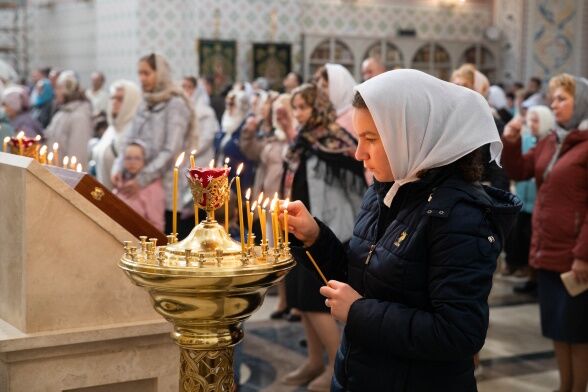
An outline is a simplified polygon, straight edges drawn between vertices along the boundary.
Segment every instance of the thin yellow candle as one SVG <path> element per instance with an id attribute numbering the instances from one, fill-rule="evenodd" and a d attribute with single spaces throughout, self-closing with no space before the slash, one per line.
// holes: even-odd
<path id="1" fill-rule="evenodd" d="M 10 143 L 11 138 L 8 136 L 6 136 L 3 140 L 3 152 L 7 153 L 7 148 L 9 141 Z"/>
<path id="2" fill-rule="evenodd" d="M 63 159 L 63 163 L 62 167 L 65 169 L 67 169 L 69 162 L 69 157 L 67 156 L 66 155 Z"/>
<path id="3" fill-rule="evenodd" d="M 197 151 L 196 149 L 195 149 L 191 151 L 190 156 L 190 165 L 191 169 L 195 169 L 196 168 L 195 161 L 195 155 Z"/>
<path id="4" fill-rule="evenodd" d="M 76 172 L 82 172 L 83 170 L 82 164 L 80 163 L 78 163 L 76 167 Z"/>
<path id="5" fill-rule="evenodd" d="M 274 196 L 275 205 L 273 213 L 274 217 L 273 218 L 275 221 L 275 228 L 274 245 L 277 250 L 279 238 L 280 240 L 281 238 L 281 232 L 279 226 L 279 202 L 278 193 L 276 192 Z"/>
<path id="6" fill-rule="evenodd" d="M 39 143 L 41 139 L 41 135 L 37 135 L 34 140 L 35 140 L 36 144 L 35 151 L 35 158 L 38 162 L 39 160 L 39 155 L 40 145 Z"/>
<path id="7" fill-rule="evenodd" d="M 245 199 L 246 197 L 246 206 L 245 211 L 247 215 L 247 219 L 248 237 L 247 244 L 250 245 L 251 241 L 252 222 L 252 218 L 250 218 L 250 204 L 251 188 L 248 188 L 246 192 Z"/>
<path id="8" fill-rule="evenodd" d="M 225 221 L 225 230 L 228 234 L 229 232 L 229 211 L 230 193 L 230 189 L 226 196 L 224 205 Z M 227 157 L 224 162 L 224 168 L 227 170 L 230 159 Z"/>
<path id="9" fill-rule="evenodd" d="M 185 153 L 183 151 L 178 157 L 175 163 L 173 174 L 173 192 L 172 207 L 173 205 L 172 212 L 172 235 L 177 236 L 177 208 L 178 188 L 178 184 L 179 166 L 183 163 Z"/>
<path id="10" fill-rule="evenodd" d="M 70 167 L 68 167 L 72 170 L 75 170 L 77 164 L 77 160 L 76 156 L 72 156 L 70 159 Z"/>
<path id="11" fill-rule="evenodd" d="M 20 131 L 17 135 L 16 137 L 17 139 L 19 151 L 19 155 L 24 155 L 24 144 L 22 139 L 25 137 L 24 131 Z"/>
<path id="12" fill-rule="evenodd" d="M 286 199 L 285 201 L 284 208 L 284 212 L 283 210 L 284 216 L 284 236 L 285 240 L 284 242 L 287 247 L 288 241 L 288 233 L 289 235 L 288 228 L 288 210 L 287 210 L 289 203 L 289 199 Z"/>
<path id="13" fill-rule="evenodd" d="M 277 199 L 273 198 L 270 205 L 270 210 L 272 226 L 273 241 L 274 245 L 274 249 L 278 249 L 278 241 L 279 235 L 278 222 L 276 212 L 278 208 L 277 207 Z"/>
<path id="14" fill-rule="evenodd" d="M 258 212 L 258 216 L 261 228 L 262 236 L 261 242 L 263 245 L 263 241 L 265 240 L 265 226 L 261 224 L 262 214 L 263 194 L 263 192 L 262 191 L 258 198 L 257 203 Z"/>
<path id="15" fill-rule="evenodd" d="M 58 166 L 60 161 L 59 156 L 58 150 L 59 146 L 60 145 L 56 142 L 52 145 L 54 157 L 57 166 Z"/>
<path id="16" fill-rule="evenodd" d="M 47 163 L 46 159 L 47 147 L 46 145 L 43 145 L 40 149 L 39 153 L 40 157 L 40 162 L 41 164 L 45 164 Z"/>
<path id="17" fill-rule="evenodd" d="M 243 212 L 241 187 L 240 180 L 239 176 L 243 168 L 243 162 L 238 167 L 236 173 L 237 198 L 239 213 L 240 236 L 242 251 L 245 252 L 244 231 Z"/>
<path id="18" fill-rule="evenodd" d="M 267 229 L 266 214 L 266 210 L 267 206 L 269 203 L 269 198 L 266 198 L 262 205 L 261 214 L 260 218 L 261 220 L 260 224 L 262 229 L 262 236 L 263 244 L 267 244 L 267 232 L 266 227 Z"/>
<path id="19" fill-rule="evenodd" d="M 309 251 L 306 251 L 307 256 L 308 256 L 312 263 L 315 268 L 321 277 L 325 284 L 326 285 L 328 285 L 328 282 L 325 276 L 319 267 L 315 260 L 312 256 Z"/>
<path id="20" fill-rule="evenodd" d="M 53 152 L 49 152 L 47 156 L 47 164 L 52 165 L 53 163 L 53 159 L 54 155 Z"/>
<path id="21" fill-rule="evenodd" d="M 253 231 L 252 233 L 253 227 L 252 228 L 253 223 L 254 213 L 257 205 L 257 201 L 254 201 L 251 207 L 250 211 L 248 211 L 249 217 L 249 229 L 248 227 L 249 232 L 248 243 L 250 247 L 254 245 L 253 240 Z"/>

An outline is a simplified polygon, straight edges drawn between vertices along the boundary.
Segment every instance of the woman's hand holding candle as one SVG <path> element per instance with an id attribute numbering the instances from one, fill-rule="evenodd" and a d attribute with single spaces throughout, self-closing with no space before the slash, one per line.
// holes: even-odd
<path id="1" fill-rule="evenodd" d="M 320 288 L 320 292 L 323 296 L 327 297 L 325 301 L 325 305 L 330 308 L 332 316 L 337 320 L 343 322 L 347 321 L 348 316 L 351 305 L 357 300 L 363 298 L 362 296 L 349 285 L 335 280 L 329 280 L 327 286 L 323 286 Z"/>
<path id="2" fill-rule="evenodd" d="M 289 232 L 295 236 L 298 239 L 303 242 L 304 246 L 309 247 L 315 242 L 319 235 L 320 231 L 318 224 L 306 208 L 302 202 L 298 201 L 288 202 L 287 210 L 288 212 L 288 224 Z"/>

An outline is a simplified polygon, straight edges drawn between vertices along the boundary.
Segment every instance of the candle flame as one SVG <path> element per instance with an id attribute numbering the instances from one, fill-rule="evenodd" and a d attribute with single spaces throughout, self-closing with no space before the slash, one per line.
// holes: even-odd
<path id="1" fill-rule="evenodd" d="M 230 158 L 228 156 L 226 159 L 225 157 L 224 164 L 228 166 L 229 162 L 230 162 Z"/>
<path id="2" fill-rule="evenodd" d="M 67 156 L 66 155 L 63 159 L 63 166 L 67 166 L 69 162 L 69 157 Z"/>
<path id="3" fill-rule="evenodd" d="M 178 168 L 182 163 L 184 159 L 185 153 L 186 152 L 182 152 L 178 157 L 175 163 L 175 167 Z"/>
<path id="4" fill-rule="evenodd" d="M 56 142 L 54 142 L 52 148 L 53 146 L 53 150 L 58 150 L 59 146 L 60 145 Z"/>
<path id="5" fill-rule="evenodd" d="M 289 198 L 287 198 L 284 203 L 284 210 L 287 210 L 289 203 Z"/>
<path id="6" fill-rule="evenodd" d="M 16 138 L 19 139 L 23 139 L 25 135 L 24 131 L 20 131 L 17 135 Z"/>
<path id="7" fill-rule="evenodd" d="M 250 200 L 251 192 L 251 188 L 248 188 L 246 192 L 245 198 L 249 201 Z"/>
<path id="8" fill-rule="evenodd" d="M 265 193 L 261 192 L 257 200 L 257 203 L 260 205 L 262 205 L 264 199 L 263 198 L 264 194 Z"/>
<path id="9" fill-rule="evenodd" d="M 34 140 L 38 142 L 39 141 L 41 140 L 41 135 L 37 135 Z"/>
<path id="10" fill-rule="evenodd" d="M 269 197 L 265 199 L 263 203 L 262 208 L 265 209 L 269 203 L 270 201 Z"/>
<path id="11" fill-rule="evenodd" d="M 7 143 L 9 142 L 11 138 L 8 136 L 7 136 L 3 139 L 3 143 Z"/>
<path id="12" fill-rule="evenodd" d="M 190 154 L 193 155 L 195 155 L 197 151 L 196 149 L 193 149 Z"/>
<path id="13" fill-rule="evenodd" d="M 257 201 L 254 201 L 251 207 L 251 211 L 254 212 L 257 206 Z"/>
<path id="14" fill-rule="evenodd" d="M 70 160 L 71 165 L 75 167 L 76 163 L 77 163 L 77 159 L 76 156 L 72 156 Z"/>
<path id="15" fill-rule="evenodd" d="M 52 162 L 54 156 L 53 152 L 49 152 L 49 155 L 48 153 L 47 158 L 48 162 Z"/>
<path id="16" fill-rule="evenodd" d="M 278 200 L 278 199 L 273 198 L 275 199 L 272 199 L 270 206 L 270 211 L 275 211 Z"/>
<path id="17" fill-rule="evenodd" d="M 243 168 L 243 163 L 241 163 L 238 167 L 236 173 L 237 176 L 239 176 Z"/>
<path id="18" fill-rule="evenodd" d="M 41 155 L 45 155 L 47 151 L 47 147 L 48 146 L 44 145 L 40 148 L 40 153 Z"/>
<path id="19" fill-rule="evenodd" d="M 209 168 L 214 168 L 215 161 L 216 160 L 212 159 L 211 160 L 209 163 Z"/>
<path id="20" fill-rule="evenodd" d="M 82 164 L 80 163 L 78 163 L 76 167 L 76 171 L 78 172 L 82 172 Z"/>

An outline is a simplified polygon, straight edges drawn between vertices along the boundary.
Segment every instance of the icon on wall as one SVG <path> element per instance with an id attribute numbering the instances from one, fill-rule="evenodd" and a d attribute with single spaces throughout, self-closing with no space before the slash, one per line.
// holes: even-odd
<path id="1" fill-rule="evenodd" d="M 254 78 L 263 77 L 267 79 L 272 90 L 279 90 L 282 88 L 282 81 L 291 70 L 291 44 L 285 43 L 278 44 L 270 43 L 257 43 L 253 45 L 253 74 Z"/>
<path id="2" fill-rule="evenodd" d="M 198 40 L 199 70 L 200 75 L 205 76 L 212 76 L 214 79 L 214 88 L 215 92 L 220 92 L 226 86 L 235 82 L 236 78 L 236 69 L 237 47 L 235 41 L 223 40 Z"/>

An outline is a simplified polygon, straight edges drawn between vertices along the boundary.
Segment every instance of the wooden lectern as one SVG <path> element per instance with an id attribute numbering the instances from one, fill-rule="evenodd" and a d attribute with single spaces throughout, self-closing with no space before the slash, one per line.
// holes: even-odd
<path id="1" fill-rule="evenodd" d="M 122 242 L 147 233 L 165 244 L 165 236 L 87 174 L 42 165 L 30 158 L 0 152 L 0 391 L 16 392 L 21 391 L 69 390 L 92 391 L 102 385 L 108 385 L 106 391 L 141 390 L 159 392 L 177 390 L 178 350 L 168 337 L 170 327 L 154 310 L 143 290 L 130 284 L 117 266 L 123 251 Z"/>

